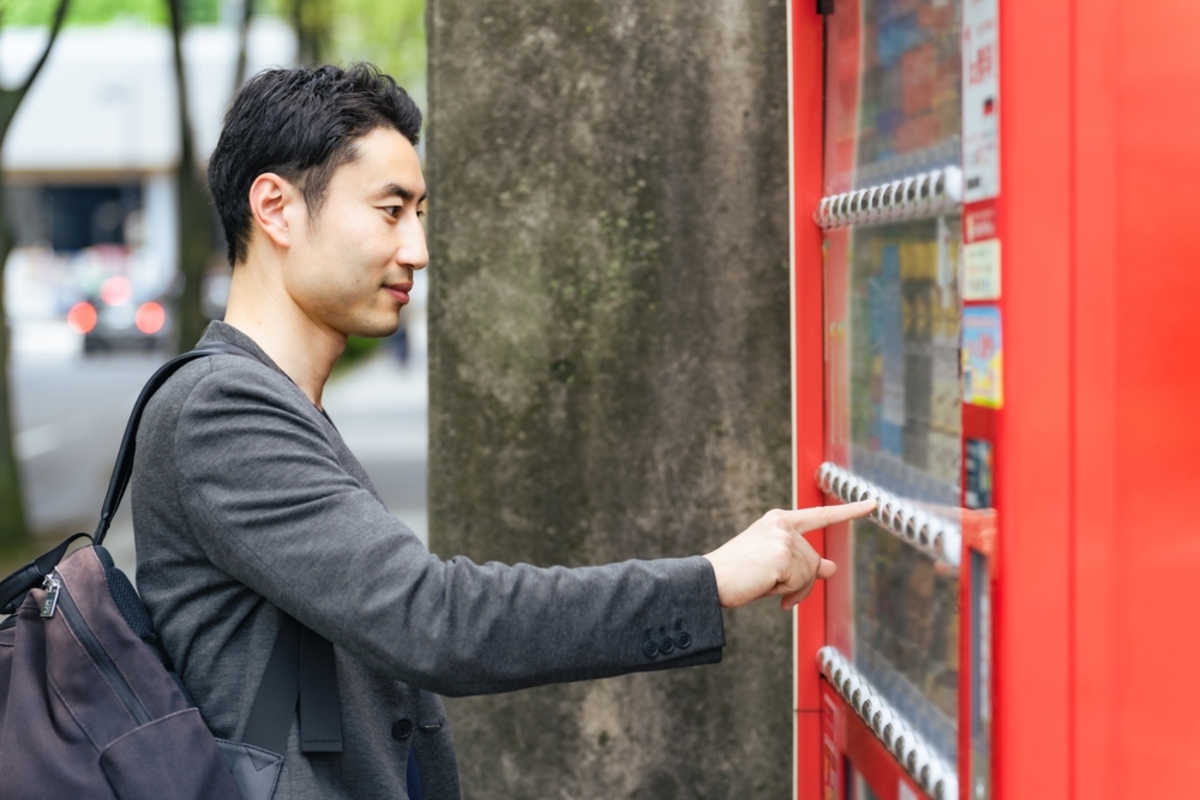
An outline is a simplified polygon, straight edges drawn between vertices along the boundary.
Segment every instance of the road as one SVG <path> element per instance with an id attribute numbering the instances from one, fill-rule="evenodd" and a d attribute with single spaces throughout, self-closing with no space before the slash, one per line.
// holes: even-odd
<path id="1" fill-rule="evenodd" d="M 13 381 L 17 443 L 30 525 L 39 532 L 58 534 L 94 529 L 128 413 L 144 382 L 164 360 L 162 355 L 122 354 L 86 358 L 61 336 L 54 344 L 40 347 L 28 344 L 14 348 Z M 371 477 L 389 510 L 426 540 L 427 381 L 420 353 L 404 368 L 387 353 L 382 352 L 331 380 L 323 399 L 326 410 Z M 132 577 L 135 560 L 130 512 L 125 502 L 106 542 L 118 564 Z"/>

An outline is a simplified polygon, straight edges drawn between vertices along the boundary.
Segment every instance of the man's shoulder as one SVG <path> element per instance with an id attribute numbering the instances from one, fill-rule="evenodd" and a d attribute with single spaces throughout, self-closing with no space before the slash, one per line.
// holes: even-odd
<path id="1" fill-rule="evenodd" d="M 160 457 L 175 458 L 193 452 L 193 447 L 203 445 L 206 450 L 237 447 L 232 438 L 249 443 L 258 433 L 293 431 L 287 438 L 298 436 L 308 442 L 322 435 L 319 412 L 287 376 L 254 358 L 222 353 L 197 359 L 184 365 L 162 385 L 148 403 L 139 427 L 137 455 L 152 451 Z"/>
<path id="2" fill-rule="evenodd" d="M 258 360 L 238 355 L 219 353 L 195 360 L 184 365 L 161 386 L 147 405 L 146 413 L 149 420 L 158 417 L 166 410 L 182 411 L 190 403 L 226 402 L 235 404 L 241 402 L 253 404 L 266 399 L 273 405 L 294 403 L 298 404 L 304 397 L 296 397 L 298 390 L 287 377 Z"/>

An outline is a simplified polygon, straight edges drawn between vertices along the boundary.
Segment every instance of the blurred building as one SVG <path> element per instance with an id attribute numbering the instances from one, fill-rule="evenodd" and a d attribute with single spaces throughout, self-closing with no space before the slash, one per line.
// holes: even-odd
<path id="1" fill-rule="evenodd" d="M 169 294 L 177 271 L 177 235 L 174 176 L 180 148 L 171 38 L 166 28 L 137 23 L 121 23 L 106 26 L 69 28 L 62 32 L 45 66 L 22 105 L 0 153 L 7 180 L 6 203 L 18 244 L 6 269 L 7 315 L 13 324 L 63 319 L 75 302 L 98 294 L 104 281 L 115 276 L 128 280 L 136 299 Z M 194 26 L 186 35 L 184 48 L 191 118 L 201 159 L 215 146 L 224 112 L 234 90 L 238 31 L 232 26 Z M 295 62 L 296 44 L 292 29 L 282 20 L 262 16 L 251 26 L 247 50 L 247 73 Z M 0 32 L 0 82 L 11 87 L 25 76 L 44 46 L 47 30 L 13 28 Z"/>

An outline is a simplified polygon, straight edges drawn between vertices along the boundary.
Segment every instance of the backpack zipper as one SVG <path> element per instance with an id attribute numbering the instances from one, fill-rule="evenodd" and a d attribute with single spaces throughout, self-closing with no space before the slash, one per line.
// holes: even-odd
<path id="1" fill-rule="evenodd" d="M 43 616 L 52 616 L 55 606 L 62 610 L 66 623 L 75 635 L 103 677 L 138 725 L 142 725 L 152 721 L 150 716 L 126 679 L 85 622 L 80 611 L 56 574 L 52 572 L 47 578 L 48 592 L 52 592 L 55 602 L 51 604 L 49 594 L 43 606 Z M 44 613 L 47 606 L 51 609 L 49 614 Z"/>
<path id="2" fill-rule="evenodd" d="M 49 618 L 53 617 L 56 610 L 58 598 L 61 588 L 61 582 L 56 574 L 52 572 L 43 580 L 43 587 L 47 592 L 40 610 L 40 615 L 45 618 Z"/>

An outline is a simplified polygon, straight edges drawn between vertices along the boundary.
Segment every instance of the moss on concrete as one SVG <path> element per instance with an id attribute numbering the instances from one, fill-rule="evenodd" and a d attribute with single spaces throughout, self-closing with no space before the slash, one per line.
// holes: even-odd
<path id="1" fill-rule="evenodd" d="M 790 502 L 790 452 L 787 237 L 786 11 L 783 2 L 526 0 L 429 0 L 430 116 L 427 132 L 431 201 L 430 520 L 432 548 L 441 555 L 567 565 L 705 552 L 767 510 Z M 764 604 L 727 615 L 728 647 L 723 665 L 457 701 L 450 704 L 467 798 L 781 798 L 791 789 L 791 655 L 789 617 Z"/>

